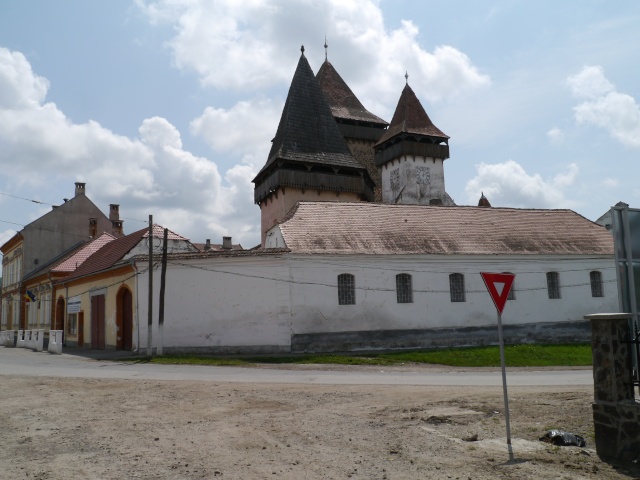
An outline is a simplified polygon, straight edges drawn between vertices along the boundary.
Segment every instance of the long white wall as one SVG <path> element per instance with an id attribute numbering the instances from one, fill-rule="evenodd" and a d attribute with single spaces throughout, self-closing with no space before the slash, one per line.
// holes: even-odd
<path id="1" fill-rule="evenodd" d="M 273 255 L 258 257 L 219 257 L 206 259 L 170 261 L 167 269 L 166 280 L 163 349 L 205 349 L 233 351 L 234 347 L 251 347 L 256 350 L 285 350 L 289 348 L 291 335 L 289 307 L 288 270 L 283 259 Z M 138 308 L 140 327 L 140 349 L 146 348 L 148 323 L 148 281 L 146 275 L 140 275 L 139 280 Z M 154 276 L 154 326 L 152 337 L 154 346 L 159 345 L 158 318 L 160 279 L 159 267 Z M 147 266 L 141 262 L 138 267 L 141 271 Z"/>
<path id="2" fill-rule="evenodd" d="M 515 274 L 515 300 L 508 301 L 503 314 L 503 321 L 506 325 L 517 324 L 572 321 L 581 321 L 585 314 L 619 310 L 613 258 L 577 258 L 573 260 L 539 256 L 523 257 L 423 256 L 412 255 L 402 256 L 310 256 L 297 255 L 291 259 L 292 283 L 291 287 L 293 332 L 297 334 L 372 330 L 476 327 L 494 325 L 496 321 L 496 310 L 479 273 L 483 271 L 494 272 L 510 272 Z M 355 275 L 356 305 L 338 305 L 337 276 L 343 272 Z M 413 303 L 397 304 L 395 275 L 401 273 L 412 274 Z M 452 273 L 463 273 L 465 278 L 466 302 L 451 302 L 448 277 Z M 546 274 L 550 271 L 559 272 L 561 299 L 548 299 Z M 604 297 L 592 297 L 589 273 L 592 269 L 602 272 Z"/>
<path id="3" fill-rule="evenodd" d="M 618 302 L 613 258 L 580 257 L 570 260 L 545 256 L 511 257 L 392 255 L 282 255 L 219 257 L 169 262 L 167 274 L 163 349 L 229 351 L 287 351 L 292 345 L 292 336 L 301 335 L 395 330 L 397 331 L 496 326 L 496 311 L 480 275 L 481 271 L 515 273 L 515 299 L 508 301 L 502 317 L 504 325 L 545 324 L 582 321 L 585 314 L 618 311 Z M 137 311 L 140 325 L 134 343 L 143 351 L 147 346 L 147 275 L 138 276 Z M 355 275 L 356 305 L 338 305 L 337 275 L 347 273 Z M 397 304 L 395 275 L 400 273 L 412 274 L 413 303 Z M 451 302 L 448 276 L 452 273 L 464 273 L 466 302 Z M 550 271 L 559 272 L 561 299 L 548 299 L 546 273 Z M 158 268 L 154 277 L 154 347 L 159 345 L 157 321 L 160 277 Z M 589 274 L 593 269 L 602 273 L 604 297 L 592 297 Z M 138 267 L 141 271 L 147 266 L 139 263 Z"/>

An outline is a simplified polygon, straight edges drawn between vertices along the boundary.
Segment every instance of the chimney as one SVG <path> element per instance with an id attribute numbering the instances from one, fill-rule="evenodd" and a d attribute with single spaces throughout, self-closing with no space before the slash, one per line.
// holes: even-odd
<path id="1" fill-rule="evenodd" d="M 85 193 L 85 189 L 86 183 L 76 182 L 75 183 L 75 196 L 77 196 L 81 194 L 84 195 Z"/>
<path id="2" fill-rule="evenodd" d="M 206 239 L 206 241 L 205 245 L 204 250 L 207 251 L 211 249 L 211 241 L 210 239 Z"/>
<path id="3" fill-rule="evenodd" d="M 119 221 L 119 205 L 117 204 L 110 204 L 109 218 L 112 222 L 115 221 Z"/>
<path id="4" fill-rule="evenodd" d="M 97 218 L 90 218 L 89 221 L 89 233 L 90 237 L 94 238 L 97 236 L 97 232 L 98 224 Z"/>
<path id="5" fill-rule="evenodd" d="M 118 238 L 123 236 L 123 221 L 119 220 L 111 220 L 112 226 L 112 232 L 111 232 L 114 237 Z"/>
<path id="6" fill-rule="evenodd" d="M 223 239 L 222 248 L 227 250 L 231 250 L 232 248 L 232 237 L 228 236 L 223 236 Z"/>

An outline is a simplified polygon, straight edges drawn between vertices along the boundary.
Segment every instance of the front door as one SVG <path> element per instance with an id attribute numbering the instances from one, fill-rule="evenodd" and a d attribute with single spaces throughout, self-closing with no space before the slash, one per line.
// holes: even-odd
<path id="1" fill-rule="evenodd" d="M 55 318 L 53 324 L 53 330 L 63 330 L 64 326 L 65 308 L 65 301 L 61 296 L 56 303 L 56 311 Z"/>
<path id="2" fill-rule="evenodd" d="M 91 349 L 105 349 L 105 295 L 96 295 L 91 297 Z"/>
<path id="3" fill-rule="evenodd" d="M 132 296 L 131 292 L 128 289 L 123 292 L 122 299 L 122 308 L 123 330 L 122 328 L 123 349 L 130 351 L 132 350 L 133 324 L 133 319 Z"/>

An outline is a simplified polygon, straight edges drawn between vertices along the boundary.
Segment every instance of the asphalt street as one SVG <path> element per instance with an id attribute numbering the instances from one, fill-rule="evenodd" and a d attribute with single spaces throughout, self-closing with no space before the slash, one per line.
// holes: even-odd
<path id="1" fill-rule="evenodd" d="M 442 367 L 434 370 L 417 367 L 414 371 L 410 368 L 379 367 L 379 369 L 352 367 L 338 371 L 323 368 L 313 369 L 248 368 L 186 365 L 163 365 L 132 361 L 122 361 L 69 354 L 56 355 L 24 349 L 0 347 L 0 375 L 118 379 L 171 380 L 183 380 L 207 382 L 349 385 L 486 386 L 502 386 L 500 369 L 459 369 L 452 367 Z M 570 369 L 566 370 L 550 369 L 507 369 L 507 384 L 513 386 L 556 386 L 593 385 L 592 369 Z"/>

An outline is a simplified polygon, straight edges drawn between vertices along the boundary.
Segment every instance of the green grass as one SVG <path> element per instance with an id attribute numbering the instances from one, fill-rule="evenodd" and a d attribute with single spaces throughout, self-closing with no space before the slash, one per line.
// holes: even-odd
<path id="1" fill-rule="evenodd" d="M 151 363 L 168 364 L 189 364 L 227 366 L 246 366 L 258 364 L 332 364 L 355 365 L 395 365 L 412 363 L 435 364 L 464 367 L 493 367 L 500 366 L 499 348 L 495 346 L 483 347 L 449 348 L 385 353 L 349 354 L 316 354 L 277 356 L 250 356 L 222 357 L 198 355 L 166 355 L 149 359 Z M 507 366 L 516 367 L 570 366 L 590 366 L 592 362 L 591 346 L 583 344 L 566 344 L 564 345 L 513 345 L 505 347 L 505 358 Z"/>

